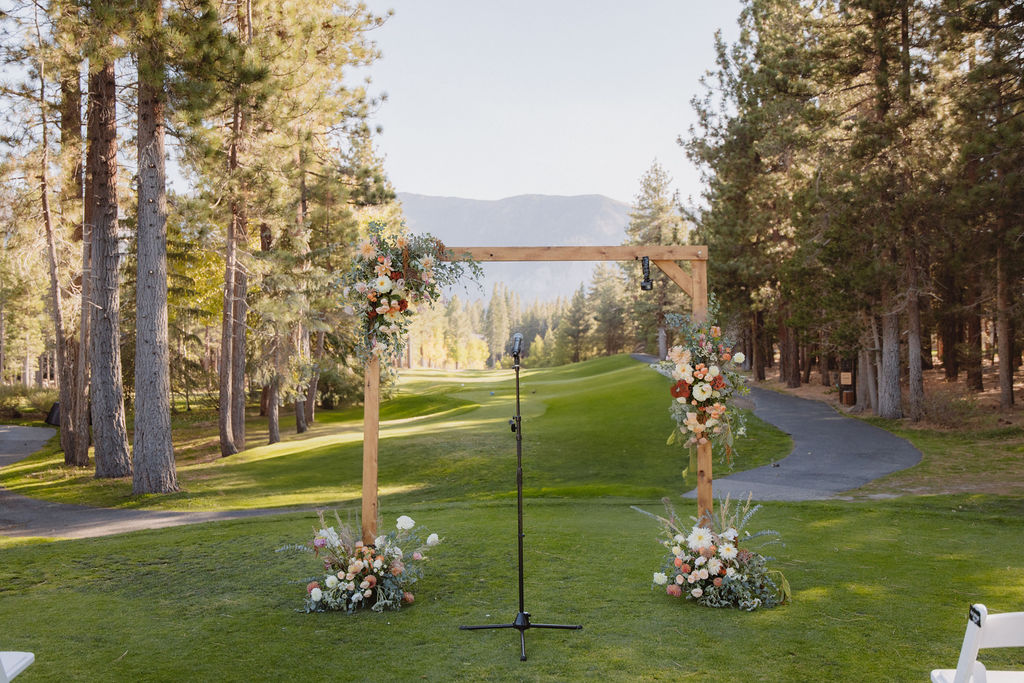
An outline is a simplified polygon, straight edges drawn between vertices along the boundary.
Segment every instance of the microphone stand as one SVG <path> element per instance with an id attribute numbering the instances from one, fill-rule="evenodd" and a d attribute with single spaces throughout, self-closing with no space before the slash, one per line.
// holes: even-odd
<path id="1" fill-rule="evenodd" d="M 516 433 L 517 451 L 517 469 L 516 473 L 518 520 L 518 601 L 519 610 L 513 622 L 508 624 L 499 624 L 460 626 L 460 630 L 475 630 L 513 628 L 519 630 L 521 643 L 521 661 L 526 661 L 525 631 L 531 628 L 577 630 L 583 629 L 582 625 L 539 624 L 530 622 L 530 613 L 525 611 L 524 596 L 523 542 L 524 535 L 523 526 L 523 484 L 521 414 L 520 405 L 520 366 L 519 343 L 513 345 L 514 368 L 516 381 L 516 414 L 510 421 L 511 430 Z"/>

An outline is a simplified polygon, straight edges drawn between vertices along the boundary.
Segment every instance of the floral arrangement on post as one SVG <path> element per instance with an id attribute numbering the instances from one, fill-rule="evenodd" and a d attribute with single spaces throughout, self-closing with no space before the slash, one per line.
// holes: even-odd
<path id="1" fill-rule="evenodd" d="M 343 278 L 343 295 L 349 302 L 345 309 L 348 314 L 358 316 L 362 323 L 362 332 L 357 349 L 358 355 L 365 360 L 371 356 L 392 357 L 401 352 L 414 314 L 418 307 L 427 306 L 439 300 L 444 287 L 453 284 L 469 269 L 476 278 L 481 272 L 479 266 L 469 258 L 448 261 L 444 243 L 430 235 L 412 235 L 390 232 L 384 223 L 370 222 L 369 237 L 358 245 L 357 252 L 348 271 Z"/>
<path id="2" fill-rule="evenodd" d="M 724 459 L 731 464 L 735 437 L 745 435 L 745 417 L 731 400 L 736 394 L 747 394 L 749 390 L 736 367 L 744 361 L 743 353 L 734 351 L 735 343 L 724 336 L 720 327 L 716 324 L 695 322 L 689 317 L 671 313 L 666 319 L 668 325 L 678 330 L 681 344 L 674 346 L 669 350 L 667 359 L 651 364 L 652 368 L 673 380 L 670 392 L 673 399 L 670 412 L 677 425 L 668 438 L 668 443 L 682 443 L 690 448 L 690 468 L 694 463 L 696 446 L 710 441 L 712 445 L 724 449 Z M 709 302 L 709 320 L 713 320 L 717 313 L 717 302 L 712 298 Z"/>
<path id="3" fill-rule="evenodd" d="M 421 534 L 427 533 L 408 516 L 402 515 L 397 520 L 395 529 L 384 535 L 377 537 L 373 546 L 364 545 L 357 532 L 342 522 L 335 512 L 338 527 L 328 526 L 321 511 L 319 515 L 320 528 L 315 530 L 313 541 L 307 547 L 322 561 L 325 574 L 323 579 L 311 580 L 306 587 L 307 598 L 304 605 L 306 613 L 339 610 L 349 612 L 367 608 L 377 611 L 400 609 L 402 605 L 414 603 L 414 595 L 409 589 L 421 576 L 420 563 L 426 560 L 425 552 L 440 543 L 437 533 L 431 533 L 421 540 Z"/>
<path id="4" fill-rule="evenodd" d="M 662 545 L 669 551 L 661 571 L 653 573 L 653 585 L 664 589 L 669 596 L 688 598 L 708 607 L 735 607 L 751 612 L 760 607 L 772 607 L 787 602 L 791 595 L 788 582 L 780 571 L 767 569 L 767 563 L 772 559 L 750 549 L 750 544 L 764 537 L 761 546 L 779 542 L 778 532 L 767 530 L 751 534 L 745 531 L 746 524 L 761 505 L 751 507 L 750 498 L 741 506 L 738 502 L 731 508 L 728 497 L 719 506 L 719 511 L 710 528 L 695 523 L 691 528 L 684 528 L 668 500 L 663 499 L 668 515 L 667 519 L 633 506 L 636 510 L 657 520 L 661 525 L 663 533 Z"/>

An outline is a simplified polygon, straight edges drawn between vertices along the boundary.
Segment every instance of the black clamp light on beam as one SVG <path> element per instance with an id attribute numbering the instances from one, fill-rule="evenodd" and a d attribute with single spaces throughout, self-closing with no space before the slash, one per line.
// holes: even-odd
<path id="1" fill-rule="evenodd" d="M 653 283 L 650 277 L 650 260 L 648 256 L 643 256 L 641 260 L 643 279 L 641 283 L 641 291 L 649 291 L 653 290 Z"/>

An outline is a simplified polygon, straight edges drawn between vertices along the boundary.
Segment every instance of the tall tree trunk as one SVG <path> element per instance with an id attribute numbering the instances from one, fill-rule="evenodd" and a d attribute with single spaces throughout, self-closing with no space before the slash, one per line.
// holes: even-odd
<path id="1" fill-rule="evenodd" d="M 156 28 L 138 53 L 138 208 L 135 381 L 135 410 L 133 452 L 133 494 L 166 493 L 178 490 L 170 420 L 170 386 L 167 293 L 167 214 L 164 145 L 164 69 L 163 44 L 159 37 L 163 18 L 162 0 L 146 0 L 140 3 L 140 12 L 152 20 Z"/>
<path id="2" fill-rule="evenodd" d="M 977 283 L 972 283 L 970 297 L 971 305 L 966 315 L 967 329 L 966 341 L 963 345 L 962 363 L 966 370 L 966 383 L 968 388 L 975 391 L 983 391 L 982 364 L 983 355 L 982 346 L 982 323 L 980 311 L 981 303 L 981 297 Z"/>
<path id="3" fill-rule="evenodd" d="M 230 413 L 235 450 L 244 450 L 246 441 L 245 410 L 247 398 L 245 373 L 246 365 L 247 302 L 248 274 L 245 264 L 248 246 L 248 200 L 247 183 L 241 176 L 241 157 L 247 147 L 250 130 L 250 103 L 247 101 L 234 109 L 232 147 L 229 160 L 231 175 L 239 184 L 231 205 L 234 228 L 234 239 L 236 243 L 231 341 L 232 347 L 230 358 L 231 368 L 231 406 Z M 252 41 L 252 13 L 251 0 L 237 2 L 236 21 L 239 38 L 248 46 Z"/>
<path id="4" fill-rule="evenodd" d="M 267 396 L 268 401 L 267 406 L 268 428 L 268 444 L 274 444 L 280 442 L 279 409 L 280 404 L 279 393 L 279 380 L 276 378 L 271 381 L 267 388 L 268 389 Z"/>
<path id="5" fill-rule="evenodd" d="M 1014 403 L 1013 380 L 1013 336 L 1011 324 L 1011 316 L 1009 264 L 1006 255 L 1006 248 L 1001 242 L 997 248 L 996 260 L 997 264 L 996 275 L 997 340 L 999 361 L 998 370 L 1000 393 L 1000 409 L 1004 411 L 1011 411 Z"/>
<path id="6" fill-rule="evenodd" d="M 765 373 L 764 347 L 763 340 L 764 336 L 763 313 L 760 311 L 754 311 L 751 327 L 751 342 L 753 353 L 752 361 L 754 377 L 755 381 L 764 381 L 766 376 Z"/>
<path id="7" fill-rule="evenodd" d="M 875 405 L 876 388 L 871 360 L 871 353 L 863 347 L 858 350 L 856 393 L 856 404 L 860 410 L 873 410 Z"/>
<path id="8" fill-rule="evenodd" d="M 908 409 L 909 417 L 915 422 L 920 420 L 923 415 L 924 397 L 923 372 L 921 358 L 921 330 L 919 310 L 916 296 L 908 300 L 907 316 L 908 334 L 907 340 L 908 350 L 908 373 L 909 377 L 908 396 Z"/>
<path id="9" fill-rule="evenodd" d="M 42 121 L 42 157 L 40 161 L 39 185 L 50 279 L 51 316 L 55 331 L 56 359 L 61 409 L 61 440 L 67 466 L 88 465 L 87 452 L 82 463 L 73 449 L 74 427 L 69 409 L 72 404 L 74 394 L 73 369 L 69 362 L 70 354 L 68 337 L 63 312 L 63 293 L 58 270 L 56 244 L 53 218 L 49 201 L 48 171 L 49 167 L 49 128 L 46 122 L 45 79 L 47 74 L 46 63 L 39 62 L 39 104 Z M 0 338 L 5 334 L 3 316 L 0 311 Z M 4 366 L 4 358 L 0 353 L 0 373 Z M 42 42 L 37 23 L 37 38 Z M 65 419 L 64 412 L 69 413 Z"/>
<path id="10" fill-rule="evenodd" d="M 883 291 L 882 307 L 884 312 L 882 316 L 881 363 L 881 370 L 879 377 L 878 415 L 883 418 L 890 419 L 898 419 L 902 417 L 900 378 L 899 314 L 892 310 L 892 303 Z"/>
<path id="11" fill-rule="evenodd" d="M 307 431 L 308 427 L 305 415 L 305 398 L 303 393 L 297 391 L 294 403 L 294 407 L 296 426 L 296 433 L 301 434 Z M 309 358 L 309 341 L 308 332 L 305 328 L 305 326 L 300 323 L 294 335 L 295 342 L 294 347 L 296 354 L 301 358 Z"/>
<path id="12" fill-rule="evenodd" d="M 96 478 L 124 477 L 132 473 L 125 422 L 121 366 L 119 325 L 120 321 L 117 180 L 116 91 L 114 64 L 108 60 L 92 76 L 89 96 L 92 101 L 91 112 L 97 128 L 97 164 L 93 171 L 94 196 L 87 199 L 94 202 L 95 224 L 92 233 L 93 291 L 91 359 L 92 365 L 91 398 L 95 446 Z"/>
<path id="13" fill-rule="evenodd" d="M 248 305 L 247 300 L 248 278 L 245 265 L 240 258 L 236 258 L 234 278 L 234 295 L 232 320 L 233 326 L 231 338 L 232 342 L 231 363 L 231 421 L 235 448 L 239 451 L 244 450 L 246 441 L 245 412 L 247 398 L 245 368 L 246 362 L 246 341 Z M 238 217 L 236 237 L 237 246 L 236 255 L 239 250 L 244 253 L 248 245 L 247 234 L 247 222 L 244 210 Z"/>
<path id="14" fill-rule="evenodd" d="M 221 351 L 218 364 L 219 384 L 219 403 L 218 420 L 220 449 L 222 458 L 239 452 L 235 445 L 232 424 L 232 370 L 233 330 L 235 258 L 235 240 L 234 236 L 235 222 L 233 217 L 227 229 L 226 244 L 224 286 L 222 317 Z"/>
<path id="15" fill-rule="evenodd" d="M 809 345 L 804 345 L 803 350 L 803 356 L 802 363 L 803 367 L 802 378 L 802 382 L 805 384 L 809 383 L 813 365 L 814 355 Z M 819 365 L 822 361 L 819 353 Z"/>
<path id="16" fill-rule="evenodd" d="M 907 300 L 908 354 L 908 374 L 909 378 L 908 393 L 908 412 L 911 419 L 916 422 L 922 418 L 924 406 L 924 390 L 921 347 L 921 325 L 916 276 L 916 264 L 912 264 L 910 269 L 911 285 Z"/>
<path id="17" fill-rule="evenodd" d="M 88 464 L 88 451 L 91 441 L 90 420 L 91 412 L 90 390 L 91 384 L 91 361 L 90 357 L 92 318 L 92 299 L 93 295 L 92 280 L 92 235 L 95 222 L 95 177 L 94 170 L 99 164 L 99 128 L 94 111 L 94 100 L 90 95 L 87 99 L 87 134 L 86 159 L 83 195 L 82 251 L 82 267 L 80 301 L 80 318 L 79 341 L 75 366 L 75 390 L 71 409 L 75 426 L 72 449 L 78 465 L 84 466 Z M 90 91 L 95 80 L 90 77 L 89 85 Z M 61 415 L 63 429 L 64 409 Z"/>
<path id="18" fill-rule="evenodd" d="M 305 401 L 305 417 L 308 424 L 312 424 L 315 420 L 315 411 L 316 401 L 320 371 L 320 365 L 323 359 L 325 348 L 325 332 L 321 329 L 317 334 L 317 342 L 313 357 L 313 367 L 310 382 Z"/>

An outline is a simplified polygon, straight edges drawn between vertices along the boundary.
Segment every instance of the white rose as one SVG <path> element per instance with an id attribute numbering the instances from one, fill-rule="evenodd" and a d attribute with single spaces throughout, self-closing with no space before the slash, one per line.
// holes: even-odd
<path id="1" fill-rule="evenodd" d="M 371 597 L 372 593 L 372 589 L 367 589 L 363 592 L 363 596 L 367 598 Z"/>
<path id="2" fill-rule="evenodd" d="M 681 547 L 677 546 L 673 546 L 671 549 L 671 553 L 675 556 L 677 556 L 677 557 L 682 555 L 682 551 Z"/>
<path id="3" fill-rule="evenodd" d="M 715 365 L 711 365 L 708 369 L 706 373 L 706 379 L 712 379 L 720 373 L 720 368 Z"/>
<path id="4" fill-rule="evenodd" d="M 707 569 L 705 568 L 701 568 L 699 572 L 700 578 L 700 579 L 705 580 L 709 577 L 709 573 Z"/>
<path id="5" fill-rule="evenodd" d="M 678 574 L 675 578 L 675 583 L 678 584 L 682 584 L 686 580 L 682 574 Z M 691 579 L 691 583 L 693 582 Z"/>
<path id="6" fill-rule="evenodd" d="M 338 579 L 335 575 L 331 574 L 326 577 L 325 582 L 328 589 L 334 589 L 339 583 Z"/>
<path id="7" fill-rule="evenodd" d="M 703 590 L 698 587 L 691 590 L 691 595 L 696 598 L 700 598 L 703 594 Z"/>
<path id="8" fill-rule="evenodd" d="M 426 545 L 430 547 L 434 546 L 440 543 L 439 535 L 435 533 L 431 533 L 428 537 L 426 541 Z"/>
<path id="9" fill-rule="evenodd" d="M 321 589 L 317 588 L 313 588 L 310 593 L 310 597 L 312 601 L 316 602 L 320 601 L 322 597 L 322 593 Z"/>
<path id="10" fill-rule="evenodd" d="M 737 364 L 742 364 L 745 360 L 745 355 L 741 352 L 737 352 L 733 357 L 733 362 Z"/>
<path id="11" fill-rule="evenodd" d="M 396 527 L 400 530 L 410 530 L 415 527 L 415 523 L 413 519 L 405 515 L 401 515 L 398 519 L 396 523 Z"/>
<path id="12" fill-rule="evenodd" d="M 699 382 L 693 388 L 693 397 L 698 401 L 704 401 L 711 397 L 713 393 L 712 387 L 707 382 Z"/>
<path id="13" fill-rule="evenodd" d="M 359 587 L 364 590 L 370 587 L 370 582 L 369 584 L 368 580 L 364 580 L 364 581 L 360 583 Z"/>
<path id="14" fill-rule="evenodd" d="M 657 572 L 653 574 L 653 582 L 658 585 L 665 585 L 667 582 L 667 575 L 661 572 Z"/>

